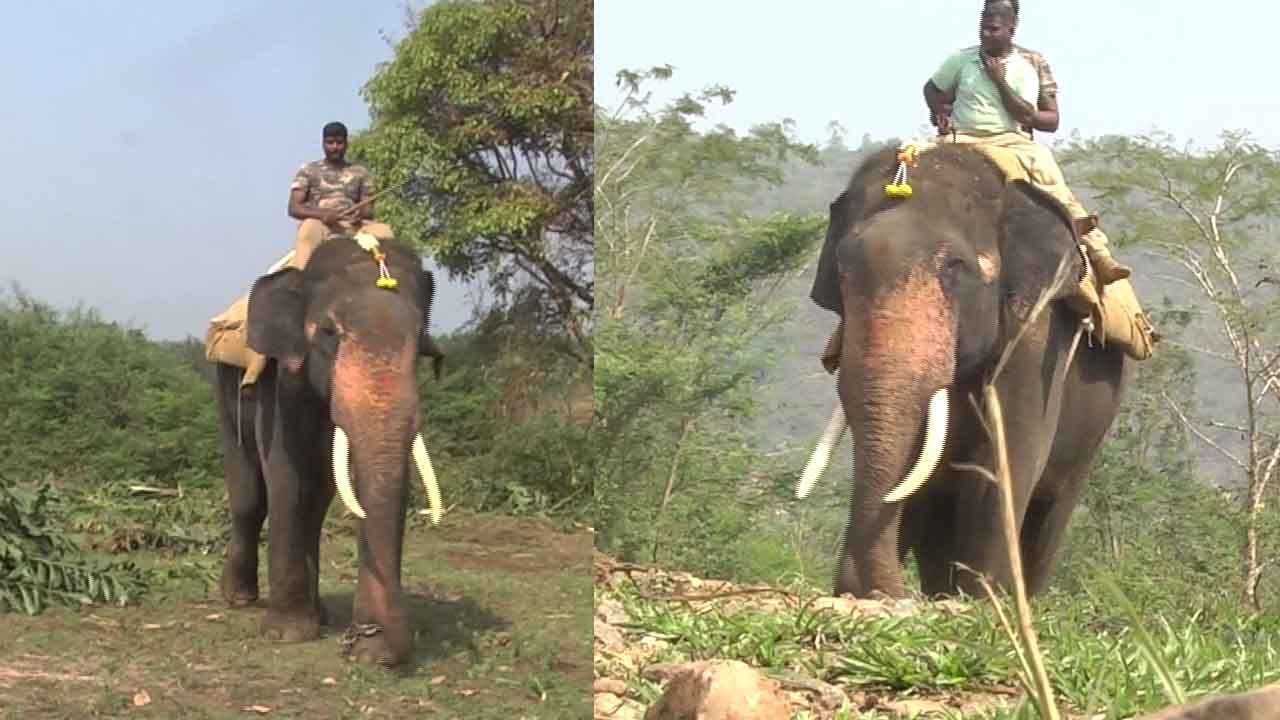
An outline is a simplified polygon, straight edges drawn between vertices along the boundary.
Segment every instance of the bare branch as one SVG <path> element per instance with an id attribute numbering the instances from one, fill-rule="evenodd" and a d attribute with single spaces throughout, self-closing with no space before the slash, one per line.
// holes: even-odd
<path id="1" fill-rule="evenodd" d="M 1280 459 L 1280 442 L 1275 442 L 1273 446 L 1262 472 L 1255 482 L 1258 487 L 1258 493 L 1259 499 L 1265 491 L 1266 486 L 1270 480 Z"/>
<path id="2" fill-rule="evenodd" d="M 606 172 L 602 178 L 598 181 L 598 186 L 603 188 L 607 184 L 612 174 L 625 163 L 633 151 L 649 140 L 656 126 L 652 124 L 650 131 L 640 136 L 619 158 Z M 622 182 L 630 171 L 629 169 L 626 174 L 617 181 Z"/>
<path id="3" fill-rule="evenodd" d="M 1210 234 L 1199 217 L 1195 212 L 1186 205 L 1184 201 L 1175 194 L 1172 185 L 1172 179 L 1160 168 L 1160 174 L 1166 183 L 1166 190 L 1165 195 L 1171 201 L 1194 223 L 1199 230 L 1201 234 L 1206 240 L 1210 240 Z"/>
<path id="4" fill-rule="evenodd" d="M 1236 432 L 1246 436 L 1250 432 L 1248 428 L 1241 426 L 1230 425 L 1214 420 L 1204 420 L 1203 423 L 1215 429 Z M 1264 435 L 1270 437 L 1280 437 L 1275 433 L 1268 432 L 1254 429 L 1255 434 Z"/>
<path id="5" fill-rule="evenodd" d="M 642 240 L 637 259 L 632 262 L 632 266 L 617 291 L 616 305 L 612 313 L 614 320 L 622 317 L 627 289 L 633 281 L 644 260 L 645 255 L 655 231 L 657 223 L 657 218 L 651 218 L 646 232 Z"/>
<path id="6" fill-rule="evenodd" d="M 1178 416 L 1186 428 L 1244 471 L 1249 472 L 1248 466 L 1232 453 L 1224 448 L 1198 428 L 1188 419 L 1181 409 L 1163 390 L 1161 395 Z"/>
<path id="7" fill-rule="evenodd" d="M 1185 342 L 1165 339 L 1164 342 L 1173 347 L 1177 347 L 1192 351 L 1205 356 L 1228 362 L 1235 362 L 1237 359 L 1223 353 L 1213 351 Z"/>

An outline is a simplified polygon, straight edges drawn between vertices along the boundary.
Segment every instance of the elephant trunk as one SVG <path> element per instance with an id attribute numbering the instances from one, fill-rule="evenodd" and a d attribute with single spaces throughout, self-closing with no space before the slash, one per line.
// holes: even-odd
<path id="1" fill-rule="evenodd" d="M 955 319 L 936 277 L 918 269 L 872 303 L 850 292 L 846 292 L 846 324 L 839 389 L 854 441 L 854 491 L 836 587 L 837 594 L 848 592 L 861 597 L 876 591 L 895 597 L 905 596 L 899 548 L 903 499 L 923 486 L 940 460 L 947 433 L 948 391 L 954 371 Z"/>
<path id="2" fill-rule="evenodd" d="M 415 443 L 418 404 L 414 368 L 414 348 L 407 345 L 397 353 L 374 355 L 352 344 L 341 346 L 334 367 L 331 412 L 335 425 L 334 466 L 339 495 L 363 521 L 358 544 L 360 565 L 354 622 L 379 624 L 386 634 L 391 657 L 402 657 L 407 653 L 408 632 L 401 587 L 401 565 L 411 457 Z"/>

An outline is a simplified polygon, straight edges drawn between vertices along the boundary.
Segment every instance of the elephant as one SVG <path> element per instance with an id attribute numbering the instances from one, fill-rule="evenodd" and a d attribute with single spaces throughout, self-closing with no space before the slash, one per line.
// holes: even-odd
<path id="1" fill-rule="evenodd" d="M 216 362 L 217 401 L 231 528 L 219 590 L 231 607 L 245 607 L 258 600 L 258 544 L 263 521 L 270 515 L 267 546 L 269 602 L 259 630 L 265 638 L 294 643 L 317 638 L 329 618 L 319 595 L 319 543 L 323 522 L 335 492 L 362 521 L 357 540 L 359 569 L 347 644 L 352 657 L 396 667 L 410 660 L 413 638 L 400 579 L 410 458 L 427 488 L 435 522 L 439 521 L 438 487 L 418 426 L 417 364 L 419 356 L 432 356 L 438 380 L 443 357 L 427 333 L 435 281 L 417 254 L 399 242 L 384 240 L 368 251 L 350 238 L 333 238 L 319 246 L 304 269 L 288 267 L 258 277 L 250 291 L 246 323 L 248 346 L 269 359 L 259 381 L 247 391 L 240 388 L 241 367 Z"/>
<path id="2" fill-rule="evenodd" d="M 915 555 L 923 595 L 933 598 L 982 591 L 975 570 L 1005 592 L 1013 590 L 998 487 L 968 464 L 994 468 L 993 440 L 979 420 L 983 385 L 993 384 L 1002 405 L 1023 578 L 1029 596 L 1045 590 L 1085 479 L 1120 408 L 1131 372 L 1130 360 L 1118 346 L 1079 338 L 1083 315 L 1072 299 L 1090 267 L 1080 248 L 1080 228 L 1056 199 L 1028 182 L 1009 179 L 989 157 L 971 145 L 941 144 L 919 155 L 908 198 L 891 197 L 898 148 L 890 146 L 867 156 L 829 209 L 829 224 L 809 296 L 817 305 L 842 316 L 835 428 L 849 428 L 854 441 L 854 486 L 834 579 L 834 594 L 899 599 L 907 596 L 903 570 L 908 552 Z M 1042 312 L 1027 324 L 1037 300 L 1052 288 Z M 1005 366 L 992 378 L 1000 357 L 1012 343 Z M 1062 266 L 1071 272 L 1064 282 L 1054 282 Z"/>

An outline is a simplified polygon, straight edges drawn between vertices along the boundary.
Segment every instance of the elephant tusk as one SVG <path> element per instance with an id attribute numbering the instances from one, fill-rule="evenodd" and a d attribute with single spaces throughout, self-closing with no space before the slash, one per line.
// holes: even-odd
<path id="1" fill-rule="evenodd" d="M 831 454 L 843 436 L 847 423 L 842 405 L 838 401 L 824 432 L 814 449 L 806 465 L 796 486 L 795 495 L 796 499 L 804 499 L 809 495 L 829 463 Z"/>
<path id="2" fill-rule="evenodd" d="M 916 463 L 903 481 L 883 499 L 887 503 L 898 502 L 905 499 L 924 485 L 939 463 L 946 440 L 948 416 L 948 393 L 946 388 L 941 388 L 934 393 L 930 400 L 926 423 L 924 444 Z"/>
<path id="3" fill-rule="evenodd" d="M 341 427 L 335 426 L 333 442 L 333 461 L 334 475 L 337 492 L 343 503 L 351 512 L 360 518 L 365 518 L 366 514 L 360 505 L 356 497 L 351 480 L 349 460 L 349 444 L 347 436 Z"/>
<path id="4" fill-rule="evenodd" d="M 422 436 L 419 432 L 415 437 L 412 447 L 412 454 L 415 466 L 426 490 L 432 524 L 438 525 L 442 516 L 442 506 L 441 495 L 434 470 Z"/>

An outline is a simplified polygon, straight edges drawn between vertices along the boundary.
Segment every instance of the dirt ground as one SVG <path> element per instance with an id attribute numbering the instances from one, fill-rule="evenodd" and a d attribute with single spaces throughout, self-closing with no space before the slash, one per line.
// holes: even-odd
<path id="1" fill-rule="evenodd" d="M 321 592 L 332 619 L 321 639 L 297 644 L 274 644 L 256 634 L 265 604 L 237 611 L 227 608 L 216 592 L 220 557 L 151 559 L 150 564 L 177 578 L 152 591 L 136 608 L 52 609 L 36 617 L 0 615 L 0 718 L 314 718 L 430 717 L 555 719 L 587 716 L 591 678 L 589 531 L 564 532 L 538 520 L 449 514 L 438 529 L 417 521 L 407 528 L 403 577 L 416 634 L 414 664 L 400 673 L 343 660 L 337 640 L 349 620 L 357 566 L 351 526 L 331 513 L 321 551 Z M 267 592 L 265 545 L 260 568 L 264 598 Z"/>

